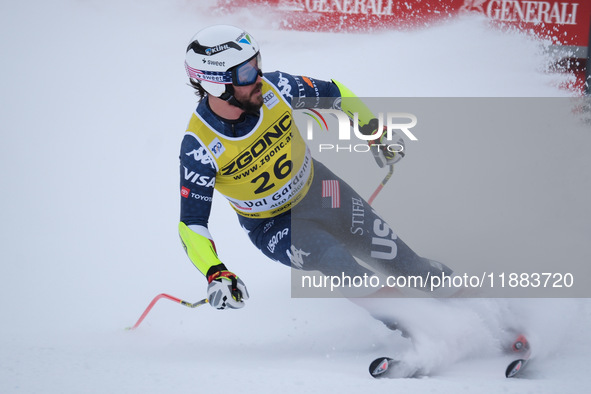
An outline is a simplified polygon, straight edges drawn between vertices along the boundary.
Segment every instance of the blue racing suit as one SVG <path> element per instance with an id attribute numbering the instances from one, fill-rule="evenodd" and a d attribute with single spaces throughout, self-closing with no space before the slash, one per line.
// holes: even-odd
<path id="1" fill-rule="evenodd" d="M 220 261 L 207 228 L 215 188 L 225 195 L 237 212 L 240 223 L 255 246 L 271 259 L 301 270 L 317 270 L 326 275 L 372 275 L 374 271 L 396 275 L 419 275 L 423 277 L 442 273 L 451 274 L 451 270 L 443 265 L 421 257 L 406 245 L 357 192 L 320 162 L 311 158 L 297 167 L 286 155 L 282 145 L 292 143 L 291 139 L 281 134 L 291 126 L 289 115 L 294 97 L 341 98 L 341 92 L 336 83 L 278 72 L 264 73 L 265 86 L 263 94 L 268 111 L 279 108 L 289 108 L 286 114 L 280 111 L 283 118 L 273 125 L 267 140 L 261 138 L 234 154 L 239 159 L 230 159 L 223 162 L 217 159 L 232 149 L 231 144 L 245 141 L 260 127 L 263 115 L 246 113 L 236 120 L 220 119 L 209 107 L 207 97 L 200 101 L 193 116 L 196 127 L 190 126 L 182 141 L 180 156 L 180 181 L 181 194 L 180 227 L 181 239 L 194 265 L 206 276 L 225 266 Z M 275 143 L 275 155 L 269 150 L 266 156 L 275 170 L 279 169 L 278 180 L 289 171 L 300 171 L 306 179 L 292 201 L 282 205 L 270 204 L 271 197 L 243 198 L 233 182 L 241 182 L 240 175 L 268 163 L 257 156 L 258 148 L 269 148 Z M 274 184 L 267 178 L 258 176 L 251 181 L 243 183 L 244 187 L 258 187 L 253 193 L 265 191 Z M 272 199 L 289 188 L 291 193 L 292 184 L 284 183 L 283 189 L 278 188 Z M 329 186 L 333 192 L 327 204 L 326 191 Z M 365 262 L 371 270 L 359 264 L 355 257 Z M 291 231 L 296 226 L 306 231 Z"/>

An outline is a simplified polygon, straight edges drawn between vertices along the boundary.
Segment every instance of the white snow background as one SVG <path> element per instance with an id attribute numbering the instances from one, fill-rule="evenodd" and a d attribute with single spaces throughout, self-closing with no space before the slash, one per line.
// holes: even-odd
<path id="1" fill-rule="evenodd" d="M 232 23 L 247 29 L 263 47 L 263 68 L 342 81 L 360 96 L 551 97 L 571 95 L 557 86 L 570 77 L 545 72 L 549 60 L 541 43 L 521 35 L 491 30 L 481 18 L 469 17 L 415 31 L 366 34 L 333 34 L 275 30 L 272 17 L 255 10 L 227 16 L 204 13 L 199 1 L 33 1 L 0 3 L 0 68 L 2 141 L 0 151 L 2 181 L 0 295 L 0 393 L 397 393 L 583 393 L 589 388 L 591 308 L 588 300 L 462 300 L 450 304 L 405 299 L 389 306 L 415 320 L 419 343 L 414 354 L 433 375 L 424 379 L 373 380 L 366 369 L 374 357 L 404 352 L 407 342 L 346 300 L 291 299 L 289 269 L 265 259 L 249 242 L 226 203 L 217 199 L 210 225 L 222 260 L 246 282 L 252 296 L 243 310 L 218 311 L 206 305 L 193 310 L 161 299 L 137 331 L 127 331 L 155 295 L 165 292 L 192 302 L 205 297 L 206 281 L 187 259 L 178 239 L 178 153 L 182 134 L 197 101 L 187 84 L 183 65 L 185 49 L 194 32 L 212 23 Z M 448 257 L 503 250 L 503 234 L 471 246 L 452 236 L 459 233 L 474 234 L 495 222 L 494 217 L 460 218 L 471 226 L 446 233 L 444 223 L 455 223 L 439 200 L 421 195 L 421 205 L 413 206 L 413 187 L 399 190 L 406 207 L 394 227 L 421 254 L 453 264 Z M 497 328 L 513 318 L 523 324 L 538 355 L 524 379 L 504 379 L 505 363 Z M 581 211 L 577 225 L 524 231 L 508 244 L 513 248 L 545 243 L 537 237 L 560 230 L 560 239 L 573 240 L 561 257 L 589 262 L 589 209 Z M 568 192 L 588 201 L 590 133 L 579 133 L 559 152 L 539 152 L 558 164 L 575 155 L 580 167 Z M 420 172 L 421 183 L 447 188 L 441 173 Z M 410 154 L 390 182 L 415 176 Z M 426 204 L 438 214 L 412 218 Z M 459 147 L 440 156 L 468 154 L 470 146 Z M 521 206 L 506 206 L 508 216 L 521 212 Z M 478 166 L 479 156 L 468 155 L 471 165 Z M 559 168 L 548 179 L 561 179 Z M 376 170 L 376 184 L 384 173 Z"/>

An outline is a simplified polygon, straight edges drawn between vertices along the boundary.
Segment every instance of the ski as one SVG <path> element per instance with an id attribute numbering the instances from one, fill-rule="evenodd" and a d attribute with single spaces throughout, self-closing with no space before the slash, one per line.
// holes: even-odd
<path id="1" fill-rule="evenodd" d="M 420 369 L 407 364 L 400 360 L 396 360 L 389 357 L 379 357 L 370 363 L 369 370 L 370 375 L 375 378 L 388 378 L 392 379 L 405 378 L 418 378 L 422 376 Z"/>
<path id="2" fill-rule="evenodd" d="M 382 378 L 396 379 L 403 378 L 419 378 L 425 375 L 419 367 L 413 366 L 401 360 L 394 359 L 389 357 L 379 357 L 372 361 L 369 366 L 369 372 L 371 376 L 377 379 Z M 517 336 L 511 347 L 511 351 L 518 357 L 509 363 L 505 371 L 506 378 L 512 378 L 521 374 L 531 359 L 531 348 L 526 336 L 522 334 Z"/>
<path id="3" fill-rule="evenodd" d="M 517 376 L 522 373 L 529 361 L 531 357 L 531 349 L 529 343 L 527 339 L 524 335 L 519 335 L 513 344 L 512 347 L 513 352 L 520 353 L 521 357 L 516 359 L 509 363 L 505 371 L 506 378 L 512 378 Z"/>
<path id="4" fill-rule="evenodd" d="M 529 360 L 530 359 L 516 359 L 509 364 L 506 369 L 505 374 L 506 378 L 511 378 L 516 376 L 524 369 L 527 364 Z"/>

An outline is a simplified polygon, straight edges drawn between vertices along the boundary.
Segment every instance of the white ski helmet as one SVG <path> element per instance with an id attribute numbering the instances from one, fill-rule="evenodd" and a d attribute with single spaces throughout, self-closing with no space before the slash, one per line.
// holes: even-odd
<path id="1" fill-rule="evenodd" d="M 262 75 L 258 65 L 255 71 L 252 66 L 247 70 L 241 71 L 239 75 L 247 75 L 246 83 L 238 81 L 239 77 L 236 72 L 236 67 L 248 62 L 256 56 L 260 62 L 259 47 L 255 40 L 245 31 L 236 27 L 228 25 L 216 25 L 200 30 L 191 40 L 186 50 L 185 69 L 192 82 L 200 84 L 207 93 L 216 97 L 220 97 L 226 92 L 227 85 L 234 83 L 238 85 L 246 85 L 252 83 L 253 72 Z"/>

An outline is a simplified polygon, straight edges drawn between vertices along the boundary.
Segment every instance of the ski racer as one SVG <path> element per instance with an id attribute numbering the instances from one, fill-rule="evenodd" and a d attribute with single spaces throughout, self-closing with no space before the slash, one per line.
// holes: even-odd
<path id="1" fill-rule="evenodd" d="M 200 30 L 191 40 L 187 48 L 185 65 L 189 80 L 200 100 L 191 118 L 182 141 L 180 153 L 180 186 L 181 200 L 179 234 L 188 257 L 208 281 L 207 295 L 210 305 L 216 309 L 242 308 L 249 296 L 244 282 L 219 259 L 208 224 L 215 189 L 228 200 L 253 244 L 269 258 L 296 269 L 320 271 L 323 275 L 374 275 L 373 271 L 401 275 L 427 275 L 451 274 L 451 270 L 442 264 L 419 256 L 404 243 L 357 192 L 320 162 L 312 158 L 292 118 L 292 102 L 300 97 L 334 98 L 317 102 L 319 106 L 338 108 L 348 114 L 359 113 L 359 129 L 367 136 L 378 131 L 378 121 L 361 102 L 340 100 L 355 95 L 339 81 L 324 81 L 278 71 L 263 73 L 259 46 L 250 34 L 236 26 L 216 25 Z M 397 162 L 404 156 L 382 144 L 374 153 L 378 165 L 383 167 Z M 372 241 L 376 236 L 395 243 L 395 247 L 376 253 Z M 354 232 L 351 226 L 351 213 L 353 209 L 364 213 Z M 323 193 L 328 187 L 339 192 L 327 208 Z M 292 225 L 305 226 L 306 231 L 292 232 Z M 355 256 L 371 266 L 371 270 L 359 264 Z M 273 196 L 282 196 L 280 202 Z"/>

